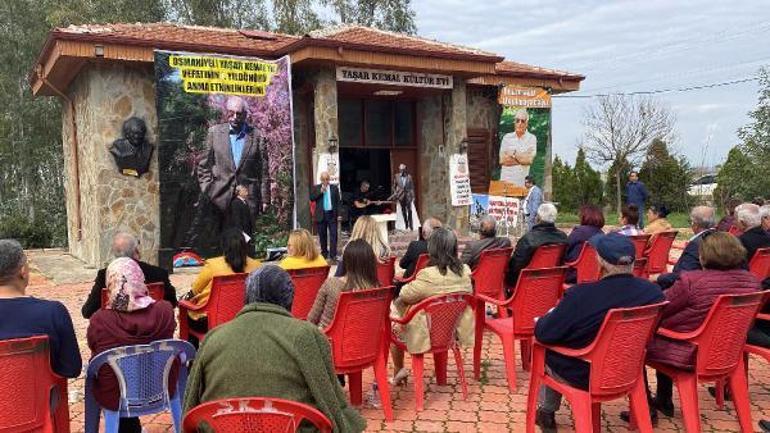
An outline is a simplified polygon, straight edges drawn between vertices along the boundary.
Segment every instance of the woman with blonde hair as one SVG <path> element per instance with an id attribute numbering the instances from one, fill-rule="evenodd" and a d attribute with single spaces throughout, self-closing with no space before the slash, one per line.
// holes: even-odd
<path id="1" fill-rule="evenodd" d="M 352 230 L 350 238 L 345 248 L 354 240 L 361 239 L 367 242 L 371 247 L 375 256 L 379 262 L 386 262 L 391 255 L 391 250 L 388 244 L 383 238 L 379 229 L 378 224 L 371 216 L 365 215 L 358 218 Z M 340 277 L 345 274 L 344 257 L 343 253 L 343 259 L 339 263 L 334 277 Z"/>
<path id="2" fill-rule="evenodd" d="M 320 253 L 310 232 L 305 229 L 297 229 L 290 232 L 287 244 L 287 249 L 288 255 L 278 265 L 285 270 L 290 270 L 316 267 L 327 266 L 327 262 Z"/>

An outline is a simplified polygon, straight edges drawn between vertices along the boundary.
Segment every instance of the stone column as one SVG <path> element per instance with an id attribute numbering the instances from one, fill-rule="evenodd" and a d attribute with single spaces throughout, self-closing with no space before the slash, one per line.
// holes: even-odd
<path id="1" fill-rule="evenodd" d="M 333 67 L 324 67 L 319 69 L 313 77 L 314 93 L 314 109 L 315 139 L 313 155 L 313 179 L 318 178 L 315 172 L 317 165 L 317 154 L 328 151 L 328 141 L 331 136 L 339 138 L 338 129 L 338 104 L 337 95 L 336 72 Z"/>
<path id="2" fill-rule="evenodd" d="M 446 222 L 449 227 L 457 230 L 462 234 L 467 234 L 469 230 L 469 210 L 467 206 L 455 207 L 451 204 L 449 169 L 449 156 L 459 152 L 462 141 L 467 138 L 467 108 L 466 85 L 465 81 L 458 77 L 454 77 L 454 86 L 450 94 L 444 94 L 444 153 L 443 163 L 445 167 L 443 183 L 444 199 L 446 210 Z"/>

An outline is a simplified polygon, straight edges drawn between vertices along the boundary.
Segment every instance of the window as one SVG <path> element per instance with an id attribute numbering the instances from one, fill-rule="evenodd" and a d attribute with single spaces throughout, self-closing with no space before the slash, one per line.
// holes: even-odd
<path id="1" fill-rule="evenodd" d="M 366 146 L 391 146 L 392 119 L 392 105 L 391 101 L 383 100 L 369 100 L 365 102 L 366 114 Z"/>
<path id="2" fill-rule="evenodd" d="M 395 146 L 414 146 L 414 103 L 410 101 L 396 101 L 395 106 L 394 143 Z"/>
<path id="3" fill-rule="evenodd" d="M 356 147 L 362 145 L 363 116 L 362 109 L 362 101 L 358 99 L 339 99 L 338 120 L 340 139 L 340 146 L 347 147 Z"/>
<path id="4" fill-rule="evenodd" d="M 373 99 L 339 98 L 338 103 L 338 119 L 339 143 L 341 147 L 416 147 L 416 113 L 415 102 L 410 100 Z"/>

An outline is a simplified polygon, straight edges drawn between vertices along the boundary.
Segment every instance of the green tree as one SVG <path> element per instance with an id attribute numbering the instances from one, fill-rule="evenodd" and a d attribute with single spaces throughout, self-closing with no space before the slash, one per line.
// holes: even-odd
<path id="1" fill-rule="evenodd" d="M 574 170 L 575 186 L 572 193 L 576 196 L 578 205 L 589 204 L 601 205 L 604 192 L 604 188 L 600 173 L 592 168 L 586 158 L 584 149 L 580 147 L 577 154 Z"/>
<path id="2" fill-rule="evenodd" d="M 654 139 L 650 146 L 639 174 L 640 178 L 645 184 L 650 194 L 650 202 L 664 205 L 671 210 L 682 211 L 687 211 L 690 206 L 691 199 L 688 193 L 688 189 L 692 179 L 692 169 L 685 158 L 672 155 L 669 151 L 666 143 L 659 139 Z"/>
<path id="3" fill-rule="evenodd" d="M 617 203 L 624 203 L 624 188 L 622 188 L 629 175 L 632 168 L 631 164 L 626 160 L 618 160 L 613 162 L 609 168 L 606 176 L 604 201 L 607 206 L 617 206 Z M 621 186 L 619 189 L 617 181 L 620 182 Z"/>
<path id="4" fill-rule="evenodd" d="M 714 193 L 714 199 L 717 204 L 724 206 L 730 198 L 736 198 L 744 200 L 749 200 L 768 191 L 762 187 L 765 182 L 764 176 L 757 176 L 761 169 L 742 149 L 742 146 L 736 146 L 731 149 L 725 162 L 719 171 L 717 177 L 717 187 Z"/>
<path id="5" fill-rule="evenodd" d="M 559 208 L 564 211 L 575 211 L 579 205 L 575 191 L 576 177 L 573 169 L 568 163 L 564 162 L 557 155 L 554 159 L 552 167 L 553 197 L 555 202 L 559 203 Z"/>

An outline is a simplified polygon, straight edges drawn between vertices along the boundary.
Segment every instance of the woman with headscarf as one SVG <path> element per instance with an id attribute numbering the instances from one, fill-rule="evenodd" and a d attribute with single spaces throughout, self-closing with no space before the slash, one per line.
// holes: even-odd
<path id="1" fill-rule="evenodd" d="M 130 345 L 146 344 L 159 340 L 172 338 L 176 325 L 173 307 L 168 301 L 156 301 L 151 298 L 144 282 L 145 278 L 137 262 L 129 258 L 119 258 L 110 263 L 106 271 L 106 280 L 109 297 L 106 307 L 97 311 L 91 318 L 87 331 L 87 341 L 93 357 L 100 353 L 113 348 Z M 110 410 L 117 410 L 119 405 L 120 387 L 111 367 L 105 365 L 100 369 L 94 390 L 94 396 L 100 405 Z M 141 433 L 142 429 L 138 418 L 121 418 L 119 433 Z M 175 383 L 175 374 L 172 374 L 171 383 Z"/>
<path id="2" fill-rule="evenodd" d="M 246 282 L 245 306 L 233 320 L 210 331 L 200 347 L 188 381 L 184 402 L 185 413 L 201 403 L 219 399 L 243 396 L 269 397 L 286 399 L 310 405 L 324 413 L 332 422 L 336 433 L 356 433 L 364 430 L 366 422 L 349 404 L 335 374 L 328 340 L 313 324 L 293 318 L 290 313 L 294 292 L 294 287 L 289 274 L 278 266 L 266 265 L 251 273 Z"/>

